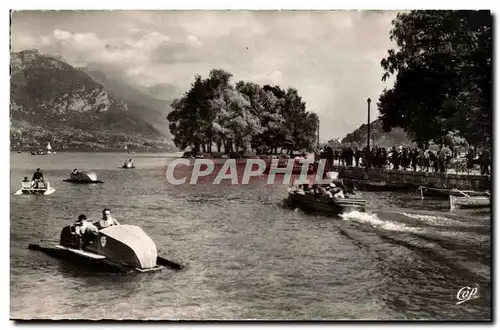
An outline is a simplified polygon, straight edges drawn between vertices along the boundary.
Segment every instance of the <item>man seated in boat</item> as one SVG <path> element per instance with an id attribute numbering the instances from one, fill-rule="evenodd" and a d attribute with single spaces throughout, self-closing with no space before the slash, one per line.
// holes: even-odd
<path id="1" fill-rule="evenodd" d="M 320 197 L 324 193 L 324 189 L 318 185 L 316 184 L 314 184 L 313 187 L 313 193 L 316 197 Z"/>
<path id="2" fill-rule="evenodd" d="M 80 214 L 77 220 L 72 227 L 72 233 L 79 237 L 79 248 L 81 249 L 85 246 L 89 244 L 93 241 L 94 237 L 98 232 L 98 228 L 91 223 L 87 218 L 85 214 Z"/>
<path id="3" fill-rule="evenodd" d="M 345 198 L 344 191 L 342 187 L 338 186 L 337 187 L 334 183 L 330 183 L 329 188 L 330 188 L 329 191 L 330 191 L 333 198 Z"/>
<path id="4" fill-rule="evenodd" d="M 305 195 L 304 186 L 305 185 L 298 185 L 298 186 L 295 192 L 296 194 Z"/>
<path id="5" fill-rule="evenodd" d="M 343 189 L 340 187 L 336 187 L 332 189 L 333 197 L 334 198 L 341 199 L 345 198 L 345 195 Z"/>
<path id="6" fill-rule="evenodd" d="M 325 197 L 330 199 L 333 198 L 333 194 L 330 188 L 330 186 L 326 186 L 324 191 L 323 196 L 325 196 Z"/>
<path id="7" fill-rule="evenodd" d="M 71 172 L 70 176 L 77 176 L 79 173 L 80 172 L 76 169 L 75 169 Z"/>
<path id="8" fill-rule="evenodd" d="M 37 168 L 37 169 L 34 173 L 32 179 L 32 186 L 36 189 L 40 188 L 39 187 L 39 182 L 43 182 L 44 181 L 43 174 L 40 169 L 41 168 Z"/>
<path id="9" fill-rule="evenodd" d="M 102 218 L 98 223 L 98 225 L 99 229 L 103 229 L 114 225 L 120 225 L 120 223 L 115 219 L 111 217 L 111 214 L 110 209 L 106 208 L 105 208 L 102 213 Z"/>

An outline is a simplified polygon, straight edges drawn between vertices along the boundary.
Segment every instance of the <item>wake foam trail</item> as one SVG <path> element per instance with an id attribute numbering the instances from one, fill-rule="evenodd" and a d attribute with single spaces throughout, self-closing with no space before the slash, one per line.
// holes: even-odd
<path id="1" fill-rule="evenodd" d="M 405 225 L 405 224 L 387 220 L 381 220 L 375 213 L 371 213 L 355 211 L 351 211 L 351 212 L 340 214 L 341 218 L 346 221 L 354 221 L 362 224 L 366 224 L 370 225 L 375 228 L 387 230 L 387 231 L 404 232 L 421 233 L 425 231 L 421 228 L 415 227 Z"/>
<path id="2" fill-rule="evenodd" d="M 451 219 L 447 217 L 443 216 L 430 215 L 422 214 L 410 213 L 400 212 L 396 212 L 408 218 L 415 219 L 423 222 L 427 224 L 442 225 L 464 225 L 464 223 L 458 220 Z"/>

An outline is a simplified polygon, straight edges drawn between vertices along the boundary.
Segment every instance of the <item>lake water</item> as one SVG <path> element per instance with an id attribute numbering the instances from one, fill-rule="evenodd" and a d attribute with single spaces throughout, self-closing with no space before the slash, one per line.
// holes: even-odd
<path id="1" fill-rule="evenodd" d="M 267 186 L 263 180 L 254 180 L 248 185 L 169 185 L 165 178 L 165 165 L 176 156 L 171 154 L 75 153 L 39 156 L 11 153 L 11 243 L 10 280 L 11 318 L 90 319 L 223 320 L 257 319 L 261 320 L 418 319 L 478 320 L 491 319 L 490 300 L 490 213 L 482 211 L 449 211 L 447 201 L 420 200 L 418 194 L 358 192 L 359 196 L 367 199 L 367 213 L 352 212 L 337 218 L 311 215 L 282 207 L 287 194 L 285 185 Z M 186 265 L 182 271 L 165 269 L 160 272 L 132 275 L 99 274 L 86 271 L 73 265 L 27 249 L 28 244 L 56 245 L 62 227 L 73 222 L 80 212 L 97 221 L 104 207 L 109 207 L 117 221 L 141 226 L 156 242 L 160 255 Z M 57 192 L 49 196 L 13 196 L 24 176 L 30 177 L 38 166 Z M 103 184 L 93 185 L 77 185 L 63 182 L 73 168 L 94 170 Z M 457 305 L 457 292 L 464 286 L 479 287 L 479 297 Z M 126 170 L 117 168 L 131 155 L 136 169 Z"/>

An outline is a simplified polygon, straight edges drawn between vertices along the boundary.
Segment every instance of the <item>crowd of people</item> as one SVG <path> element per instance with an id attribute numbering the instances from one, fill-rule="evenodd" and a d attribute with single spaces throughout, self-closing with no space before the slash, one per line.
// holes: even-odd
<path id="1" fill-rule="evenodd" d="M 460 157 L 460 155 L 451 151 L 447 146 L 440 145 L 437 150 L 426 149 L 414 147 L 402 147 L 396 148 L 395 146 L 388 150 L 386 148 L 374 147 L 369 152 L 367 147 L 361 149 L 348 147 L 333 149 L 328 146 L 324 148 L 320 151 L 321 158 L 331 158 L 332 165 L 378 168 L 384 169 L 401 170 L 444 172 L 451 168 L 465 172 L 472 172 L 478 164 L 479 166 L 481 175 L 490 175 L 491 156 L 486 149 L 477 154 L 471 146 L 464 157 Z"/>
<path id="2" fill-rule="evenodd" d="M 294 193 L 303 195 L 310 194 L 316 197 L 321 197 L 321 196 L 329 198 L 345 198 L 345 194 L 344 192 L 345 188 L 341 185 L 337 185 L 333 182 L 329 184 L 321 186 L 322 185 L 312 184 L 313 185 L 305 184 L 299 185 Z"/>

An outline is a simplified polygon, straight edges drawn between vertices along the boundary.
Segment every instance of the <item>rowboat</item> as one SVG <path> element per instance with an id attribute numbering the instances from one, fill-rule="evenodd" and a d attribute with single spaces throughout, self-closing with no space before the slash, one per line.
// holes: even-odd
<path id="1" fill-rule="evenodd" d="M 43 181 L 45 182 L 39 182 L 37 188 L 35 188 L 31 182 L 21 182 L 21 188 L 14 193 L 14 195 L 24 195 L 22 194 L 31 195 L 50 195 L 55 192 L 55 189 L 51 187 L 49 182 L 47 181 Z"/>
<path id="2" fill-rule="evenodd" d="M 431 187 L 420 186 L 419 189 L 422 200 L 424 197 L 445 198 L 449 198 L 449 196 L 485 196 L 489 196 L 489 192 L 485 191 L 462 190 L 456 189 L 435 188 Z"/>
<path id="3" fill-rule="evenodd" d="M 470 209 L 487 208 L 491 207 L 491 200 L 489 196 L 459 196 L 449 195 L 450 203 L 450 210 L 459 209 Z"/>
<path id="4" fill-rule="evenodd" d="M 82 237 L 75 234 L 74 225 L 69 225 L 64 227 L 61 231 L 59 243 L 51 247 L 43 247 L 37 244 L 29 244 L 28 249 L 42 252 L 55 258 L 70 261 L 75 263 L 102 271 L 119 272 L 127 273 L 131 271 L 146 272 L 160 270 L 165 267 L 169 267 L 178 270 L 184 267 L 179 264 L 158 256 L 157 247 L 153 241 L 140 227 L 133 225 L 122 225 L 112 226 L 102 229 L 96 233 L 87 233 Z"/>
<path id="5" fill-rule="evenodd" d="M 287 200 L 289 205 L 297 207 L 307 212 L 314 212 L 332 215 L 337 215 L 353 211 L 365 212 L 366 200 L 349 197 L 341 198 L 330 198 L 323 196 L 317 196 L 312 193 L 299 192 L 294 188 L 288 188 L 288 198 Z"/>

